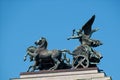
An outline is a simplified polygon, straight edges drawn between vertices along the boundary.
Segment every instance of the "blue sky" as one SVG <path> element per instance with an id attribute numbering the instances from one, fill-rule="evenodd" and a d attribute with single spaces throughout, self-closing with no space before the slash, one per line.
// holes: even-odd
<path id="1" fill-rule="evenodd" d="M 102 41 L 104 45 L 101 46 L 97 48 L 94 48 L 98 51 L 101 52 L 104 58 L 103 58 L 98 66 L 99 68 L 104 70 L 108 76 L 112 76 L 113 80 L 120 80 L 120 51 L 119 53 L 120 47 L 119 49 L 120 42 L 119 44 L 120 38 L 120 21 L 120 1 L 118 0 L 65 0 L 0 0 L 0 58 L 0 80 L 7 80 L 11 78 L 19 77 L 20 72 L 25 72 L 29 66 L 33 63 L 29 62 L 29 58 L 26 62 L 23 62 L 23 58 L 26 53 L 26 48 L 32 45 L 34 45 L 34 42 L 43 36 L 47 38 L 48 42 L 48 48 L 49 50 L 56 49 L 67 49 L 74 50 L 75 47 L 79 45 L 79 44 L 78 40 L 72 40 L 68 41 L 66 38 L 70 36 L 72 32 L 73 29 L 80 29 L 84 24 L 91 16 L 95 14 L 96 18 L 94 24 L 93 23 L 93 28 L 99 27 L 100 29 L 99 31 L 93 34 L 92 38 L 98 39 Z M 71 58 L 70 54 L 68 57 Z"/>

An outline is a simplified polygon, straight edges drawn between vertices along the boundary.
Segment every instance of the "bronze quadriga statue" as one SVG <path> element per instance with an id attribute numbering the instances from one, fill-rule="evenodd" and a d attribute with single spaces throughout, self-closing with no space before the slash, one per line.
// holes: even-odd
<path id="1" fill-rule="evenodd" d="M 67 40 L 74 39 L 79 39 L 80 43 L 81 43 L 80 46 L 77 47 L 74 51 L 70 52 L 70 51 L 65 49 L 63 50 L 58 50 L 56 49 L 52 50 L 48 50 L 47 47 L 48 42 L 47 42 L 46 38 L 43 37 L 39 40 L 35 42 L 36 46 L 31 46 L 27 48 L 27 53 L 24 58 L 24 62 L 25 61 L 28 54 L 30 57 L 30 61 L 34 61 L 34 64 L 32 65 L 28 68 L 28 73 L 29 71 L 42 70 L 48 70 L 65 69 L 69 69 L 86 68 L 91 67 L 95 66 L 94 67 L 99 63 L 101 58 L 102 58 L 102 55 L 93 49 L 95 47 L 102 45 L 102 44 L 99 40 L 95 40 L 90 38 L 92 34 L 93 33 L 97 31 L 99 29 L 93 29 L 92 31 L 92 25 L 94 21 L 95 17 L 95 15 L 94 14 L 90 20 L 88 20 L 88 22 L 81 28 L 83 29 L 75 30 L 74 28 L 72 36 L 66 39 L 69 39 Z M 67 53 L 73 56 L 72 64 L 70 64 L 70 59 L 66 57 L 66 53 Z"/>

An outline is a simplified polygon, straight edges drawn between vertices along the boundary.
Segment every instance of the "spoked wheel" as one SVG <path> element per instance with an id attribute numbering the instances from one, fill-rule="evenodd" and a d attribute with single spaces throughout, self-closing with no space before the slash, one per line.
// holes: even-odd
<path id="1" fill-rule="evenodd" d="M 75 64 L 74 69 L 78 68 L 79 66 L 83 68 L 88 68 L 89 66 L 89 62 L 88 57 L 87 57 L 84 55 L 79 55 L 75 57 L 74 64 Z"/>

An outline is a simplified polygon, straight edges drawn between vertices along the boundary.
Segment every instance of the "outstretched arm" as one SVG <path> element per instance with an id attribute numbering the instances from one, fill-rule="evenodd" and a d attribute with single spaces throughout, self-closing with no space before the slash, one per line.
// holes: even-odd
<path id="1" fill-rule="evenodd" d="M 26 61 L 28 54 L 28 52 L 24 57 L 24 61 Z"/>
<path id="2" fill-rule="evenodd" d="M 67 38 L 67 40 L 74 39 L 79 39 L 81 37 L 79 36 L 69 36 L 71 37 Z"/>

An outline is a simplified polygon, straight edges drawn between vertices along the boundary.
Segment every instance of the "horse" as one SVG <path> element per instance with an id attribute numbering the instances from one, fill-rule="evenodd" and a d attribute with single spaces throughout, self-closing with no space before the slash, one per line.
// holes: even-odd
<path id="1" fill-rule="evenodd" d="M 31 46 L 29 47 L 28 47 L 26 51 L 27 53 L 24 57 L 24 61 L 26 61 L 28 54 L 30 57 L 30 62 L 34 60 L 33 59 L 34 57 L 29 53 L 34 53 L 37 48 L 36 46 Z"/>
<path id="2" fill-rule="evenodd" d="M 36 41 L 35 43 L 37 47 L 32 46 L 27 49 L 27 54 L 25 55 L 30 55 L 33 59 L 34 57 L 33 61 L 34 59 L 34 64 L 33 65 L 29 67 L 28 72 L 30 71 L 30 68 L 32 68 L 31 72 L 35 71 L 37 69 L 45 69 L 40 65 L 43 64 L 44 64 L 44 62 L 48 61 L 48 63 L 51 63 L 52 61 L 52 66 L 49 65 L 47 69 L 49 70 L 53 70 L 58 69 L 59 65 L 64 62 L 65 59 L 67 63 L 68 61 L 69 63 L 69 60 L 64 53 L 68 51 L 66 49 L 62 50 L 55 50 L 57 49 L 51 50 L 47 50 L 47 43 L 48 45 L 46 38 L 44 38 L 42 37 L 41 39 Z M 62 59 L 62 58 L 62 53 L 64 57 L 64 59 Z M 26 60 L 25 58 L 24 60 Z M 26 59 L 26 56 L 25 57 Z"/>
<path id="3" fill-rule="evenodd" d="M 35 60 L 34 56 L 30 54 L 34 54 L 34 53 L 37 48 L 36 46 L 31 46 L 27 48 L 26 53 L 27 53 L 24 57 L 24 61 L 26 61 L 28 55 L 29 55 L 30 61 L 30 62 Z M 33 70 L 38 70 L 39 66 L 38 68 L 39 65 L 38 62 L 35 62 L 33 65 L 29 66 L 28 70 L 26 71 L 29 72 L 30 72 L 31 67 L 32 68 L 31 72 L 35 71 Z"/>

